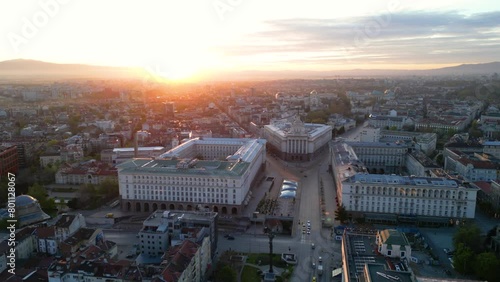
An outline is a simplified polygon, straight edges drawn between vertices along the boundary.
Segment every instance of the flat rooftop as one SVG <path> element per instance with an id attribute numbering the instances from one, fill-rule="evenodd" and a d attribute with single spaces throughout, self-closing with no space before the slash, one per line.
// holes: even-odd
<path id="1" fill-rule="evenodd" d="M 124 173 L 157 174 L 180 174 L 184 175 L 189 174 L 199 176 L 242 176 L 251 163 L 245 162 L 211 161 L 192 159 L 157 159 L 153 160 L 148 158 L 135 158 L 118 165 L 117 166 L 120 173 Z"/>
<path id="2" fill-rule="evenodd" d="M 355 174 L 344 181 L 348 183 L 352 183 L 381 184 L 391 184 L 402 185 L 423 186 L 445 187 L 450 188 L 459 188 L 478 189 L 472 185 L 468 182 L 459 180 L 458 179 L 448 178 L 422 177 L 403 176 L 395 175 L 364 174 Z"/>
<path id="3" fill-rule="evenodd" d="M 170 221 L 176 222 L 187 221 L 194 221 L 192 222 L 198 221 L 198 222 L 210 220 L 216 217 L 218 213 L 212 212 L 207 212 L 185 211 L 175 211 L 161 210 L 157 210 L 150 215 L 143 223 L 144 226 L 159 226 L 164 225 Z"/>

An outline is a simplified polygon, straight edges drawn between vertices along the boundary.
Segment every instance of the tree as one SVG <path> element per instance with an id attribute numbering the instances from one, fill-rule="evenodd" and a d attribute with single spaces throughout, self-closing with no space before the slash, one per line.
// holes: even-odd
<path id="1" fill-rule="evenodd" d="M 48 195 L 46 190 L 44 187 L 37 183 L 36 183 L 29 187 L 28 192 L 27 194 L 35 198 L 39 201 L 41 207 L 45 210 L 54 210 L 56 209 L 56 205 L 54 199 L 48 198 Z"/>
<path id="2" fill-rule="evenodd" d="M 464 244 L 463 243 L 459 243 L 456 249 L 455 256 L 454 254 L 453 261 L 453 266 L 459 273 L 464 274 L 471 274 L 473 271 L 474 258 L 474 254 L 472 250 Z"/>
<path id="3" fill-rule="evenodd" d="M 342 203 L 342 205 L 338 207 L 334 214 L 335 216 L 335 220 L 337 220 L 341 222 L 342 224 L 345 223 L 348 219 L 348 215 L 344 205 Z"/>
<path id="4" fill-rule="evenodd" d="M 498 278 L 498 269 L 500 266 L 500 262 L 493 253 L 489 252 L 484 252 L 478 255 L 477 255 L 475 260 L 474 267 L 474 271 L 477 277 L 483 280 L 490 281 L 496 281 Z"/>
<path id="5" fill-rule="evenodd" d="M 215 280 L 215 281 L 220 282 L 233 282 L 237 281 L 237 274 L 235 270 L 233 269 L 228 265 L 225 265 L 221 267 L 220 270 L 216 271 Z"/>
<path id="6" fill-rule="evenodd" d="M 476 225 L 472 224 L 473 225 L 461 226 L 460 228 L 455 234 L 453 238 L 453 244 L 455 249 L 458 250 L 458 245 L 462 244 L 466 247 L 470 248 L 474 254 L 479 253 L 481 249 L 481 245 L 480 230 Z"/>

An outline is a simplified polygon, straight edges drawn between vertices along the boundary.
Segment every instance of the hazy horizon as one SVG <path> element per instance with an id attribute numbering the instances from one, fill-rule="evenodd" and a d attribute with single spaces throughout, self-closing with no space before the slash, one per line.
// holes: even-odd
<path id="1" fill-rule="evenodd" d="M 261 1 L 227 0 L 206 1 L 194 4 L 187 1 L 150 1 L 146 3 L 135 1 L 71 1 L 44 0 L 40 1 L 0 2 L 0 17 L 3 40 L 0 49 L 0 61 L 19 59 L 39 60 L 52 63 L 120 67 L 139 67 L 170 79 L 193 78 L 227 72 L 308 71 L 323 72 L 362 69 L 393 70 L 413 70 L 432 69 L 459 65 L 500 61 L 500 4 L 494 1 L 358 1 L 340 4 L 330 1 L 302 1 L 298 2 L 276 1 L 270 3 Z"/>

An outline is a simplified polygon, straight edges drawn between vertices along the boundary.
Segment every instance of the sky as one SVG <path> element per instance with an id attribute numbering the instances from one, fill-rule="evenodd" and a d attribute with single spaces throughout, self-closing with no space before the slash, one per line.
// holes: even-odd
<path id="1" fill-rule="evenodd" d="M 61 63 L 141 67 L 173 79 L 187 78 L 201 73 L 250 70 L 308 70 L 321 71 L 351 69 L 428 69 L 462 64 L 500 61 L 500 1 L 438 0 L 421 0 L 417 1 L 395 0 L 340 1 L 330 0 L 271 0 L 150 0 L 138 1 L 116 0 L 2 0 L 0 4 L 0 61 L 22 58 Z"/>

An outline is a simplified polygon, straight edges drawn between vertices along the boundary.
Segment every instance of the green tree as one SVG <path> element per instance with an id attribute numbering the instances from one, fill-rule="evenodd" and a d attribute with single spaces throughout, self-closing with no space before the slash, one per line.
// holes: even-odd
<path id="1" fill-rule="evenodd" d="M 346 222 L 348 219 L 348 214 L 346 210 L 344 205 L 342 203 L 342 205 L 338 207 L 334 214 L 335 216 L 335 220 L 337 220 L 341 222 L 342 224 Z"/>
<path id="2" fill-rule="evenodd" d="M 233 269 L 228 265 L 225 265 L 220 268 L 220 269 L 216 271 L 215 280 L 215 281 L 220 282 L 233 282 L 237 281 L 237 274 L 235 270 Z"/>
<path id="3" fill-rule="evenodd" d="M 27 194 L 35 198 L 39 201 L 41 207 L 45 210 L 54 210 L 56 209 L 56 205 L 54 199 L 48 198 L 48 195 L 46 189 L 41 185 L 37 183 L 34 184 L 28 188 L 28 192 Z"/>
<path id="4" fill-rule="evenodd" d="M 478 255 L 477 254 L 474 264 L 474 271 L 477 277 L 483 280 L 490 281 L 498 281 L 498 270 L 500 266 L 500 262 L 494 254 L 490 252 L 484 252 Z"/>
<path id="5" fill-rule="evenodd" d="M 474 269 L 474 254 L 472 250 L 464 244 L 463 243 L 459 243 L 454 256 L 453 259 L 453 266 L 459 273 L 464 274 L 472 274 Z"/>
<path id="6" fill-rule="evenodd" d="M 480 229 L 476 225 L 472 224 L 473 225 L 461 226 L 455 234 L 453 238 L 453 244 L 455 249 L 458 250 L 458 245 L 462 244 L 466 247 L 470 248 L 474 254 L 480 253 L 481 247 Z"/>

